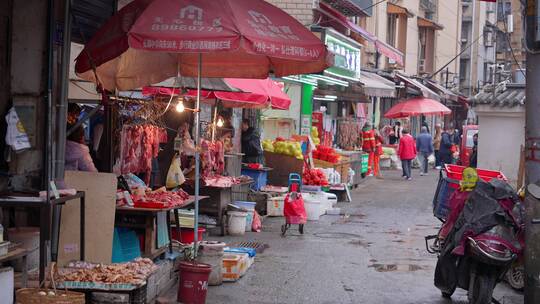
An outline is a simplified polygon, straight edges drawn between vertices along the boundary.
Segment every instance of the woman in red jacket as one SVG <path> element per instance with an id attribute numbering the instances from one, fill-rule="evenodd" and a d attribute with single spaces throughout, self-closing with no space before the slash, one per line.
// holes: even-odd
<path id="1" fill-rule="evenodd" d="M 400 140 L 398 150 L 398 155 L 402 161 L 403 175 L 407 180 L 412 180 L 411 172 L 412 160 L 417 156 L 416 144 L 414 138 L 409 134 L 409 130 L 405 129 L 402 132 L 403 136 Z"/>

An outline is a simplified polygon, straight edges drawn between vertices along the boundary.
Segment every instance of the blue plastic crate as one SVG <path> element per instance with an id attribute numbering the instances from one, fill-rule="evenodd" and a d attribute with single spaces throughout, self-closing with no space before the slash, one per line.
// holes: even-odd
<path id="1" fill-rule="evenodd" d="M 141 256 L 141 252 L 139 240 L 135 231 L 127 228 L 115 228 L 113 238 L 112 263 L 118 263 L 127 262 Z"/>
<path id="2" fill-rule="evenodd" d="M 450 198 L 453 193 L 456 189 L 456 181 L 444 176 L 441 174 L 435 195 L 433 201 L 433 215 L 443 221 L 445 221 L 451 210 L 450 202 Z"/>
<path id="3" fill-rule="evenodd" d="M 268 173 L 268 171 L 264 170 L 256 170 L 245 168 L 241 169 L 241 174 L 244 175 L 248 176 L 252 178 L 254 182 L 250 186 L 252 190 L 256 191 L 260 191 L 261 188 L 267 185 Z"/>

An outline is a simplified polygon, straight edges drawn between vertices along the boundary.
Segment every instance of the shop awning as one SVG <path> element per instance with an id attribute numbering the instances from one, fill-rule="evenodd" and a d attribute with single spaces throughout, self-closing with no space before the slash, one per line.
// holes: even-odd
<path id="1" fill-rule="evenodd" d="M 458 102 L 458 94 L 455 93 L 441 85 L 433 81 L 429 80 L 425 80 L 425 85 L 439 94 L 442 98 L 450 100 L 456 102 Z"/>
<path id="2" fill-rule="evenodd" d="M 396 97 L 396 92 L 395 85 L 393 82 L 386 79 L 380 76 L 375 73 L 362 71 L 360 81 L 364 90 L 364 94 L 368 96 L 379 97 Z"/>
<path id="3" fill-rule="evenodd" d="M 325 3 L 319 2 L 319 8 L 316 8 L 315 10 L 327 17 L 331 18 L 343 26 L 349 29 L 355 33 L 359 35 L 364 39 L 374 44 L 378 51 L 382 54 L 395 61 L 400 65 L 404 65 L 404 57 L 403 53 L 394 47 L 390 45 L 383 41 L 377 39 L 377 37 L 358 25 L 351 21 L 344 15 Z"/>
<path id="4" fill-rule="evenodd" d="M 387 13 L 392 14 L 406 15 L 409 18 L 414 17 L 414 14 L 407 9 L 407 8 L 388 2 L 387 5 Z"/>
<path id="5" fill-rule="evenodd" d="M 432 20 L 427 19 L 422 17 L 418 17 L 417 19 L 417 23 L 418 27 L 422 27 L 429 28 L 436 30 L 441 30 L 445 28 L 441 25 L 437 23 Z"/>
<path id="6" fill-rule="evenodd" d="M 333 7 L 343 12 L 348 16 L 371 16 L 372 6 L 369 1 L 353 0 L 323 0 L 329 4 Z"/>
<path id="7" fill-rule="evenodd" d="M 420 91 L 423 97 L 435 99 L 435 100 L 440 101 L 441 98 L 440 95 L 435 92 L 424 85 L 419 81 L 415 79 L 409 77 L 400 73 L 396 73 L 397 78 L 401 81 L 402 81 Z"/>

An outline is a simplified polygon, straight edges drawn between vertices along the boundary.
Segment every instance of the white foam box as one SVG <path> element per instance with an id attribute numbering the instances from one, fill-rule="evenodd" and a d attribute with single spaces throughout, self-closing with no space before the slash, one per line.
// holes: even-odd
<path id="1" fill-rule="evenodd" d="M 158 293 L 158 288 L 156 280 L 157 275 L 157 271 L 148 277 L 147 282 L 146 293 L 147 303 L 152 303 L 153 300 L 157 297 Z"/>
<path id="2" fill-rule="evenodd" d="M 91 303 L 100 304 L 126 304 L 130 303 L 130 299 L 129 294 L 120 293 L 100 292 L 92 292 L 91 297 Z"/>
<path id="3" fill-rule="evenodd" d="M 13 304 L 14 298 L 14 271 L 12 267 L 7 267 L 3 268 L 0 268 L 0 299 L 2 299 L 0 302 L 8 304 Z"/>

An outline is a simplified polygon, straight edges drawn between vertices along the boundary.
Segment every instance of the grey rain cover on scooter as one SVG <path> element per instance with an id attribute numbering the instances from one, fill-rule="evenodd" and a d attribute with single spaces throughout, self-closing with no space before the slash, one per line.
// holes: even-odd
<path id="1" fill-rule="evenodd" d="M 507 215 L 505 211 L 499 204 L 498 200 L 513 198 L 515 197 L 515 191 L 506 182 L 495 179 L 488 183 L 478 182 L 476 187 L 471 193 L 452 229 L 448 235 L 445 241 L 444 247 L 439 258 L 435 272 L 435 285 L 441 290 L 452 294 L 457 285 L 458 276 L 457 267 L 457 256 L 451 253 L 455 248 L 464 242 L 463 238 L 469 236 L 473 237 L 489 230 L 500 223 L 511 220 Z"/>

